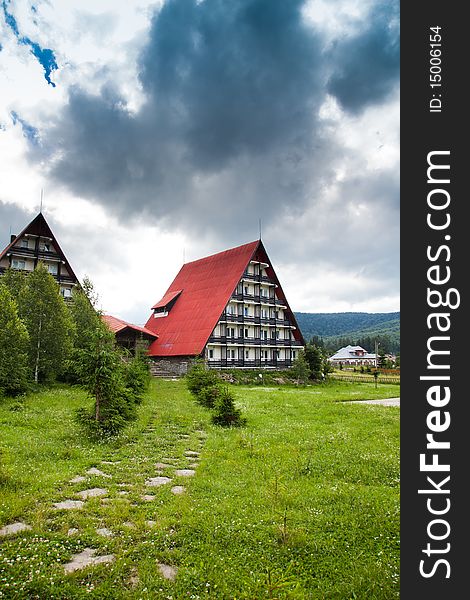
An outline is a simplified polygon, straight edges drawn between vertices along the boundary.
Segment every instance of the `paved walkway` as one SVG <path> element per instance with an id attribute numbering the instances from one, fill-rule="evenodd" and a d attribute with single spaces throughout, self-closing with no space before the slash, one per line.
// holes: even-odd
<path id="1" fill-rule="evenodd" d="M 386 399 L 370 400 L 352 401 L 348 403 L 361 404 L 367 404 L 387 406 L 400 406 L 400 398 L 390 398 Z"/>

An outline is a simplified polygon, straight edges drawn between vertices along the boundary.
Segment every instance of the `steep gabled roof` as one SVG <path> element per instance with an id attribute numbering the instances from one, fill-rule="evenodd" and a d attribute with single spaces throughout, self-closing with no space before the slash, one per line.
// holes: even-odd
<path id="1" fill-rule="evenodd" d="M 106 323 L 110 330 L 116 333 L 120 332 L 126 329 L 129 329 L 140 332 L 154 339 L 158 337 L 155 333 L 146 328 L 135 325 L 113 316 L 109 315 L 101 315 L 102 320 Z"/>
<path id="2" fill-rule="evenodd" d="M 34 235 L 53 239 L 53 244 L 60 259 L 64 262 L 69 275 L 74 278 L 77 283 L 79 281 L 70 265 L 57 240 L 41 211 L 7 246 L 0 254 L 0 260 L 4 257 L 15 244 L 26 234 Z"/>
<path id="3" fill-rule="evenodd" d="M 172 307 L 167 316 L 155 318 L 152 314 L 146 323 L 146 327 L 157 333 L 159 338 L 149 347 L 149 356 L 195 356 L 201 354 L 250 261 L 255 259 L 269 262 L 262 242 L 258 240 L 183 265 L 181 269 L 163 297 L 154 307 L 163 307 L 176 298 Z M 278 283 L 274 270 L 270 266 L 266 271 Z M 303 341 L 299 328 L 294 331 L 295 338 Z M 280 298 L 285 299 L 280 284 L 276 292 Z M 288 309 L 293 323 L 297 326 L 292 312 Z"/>

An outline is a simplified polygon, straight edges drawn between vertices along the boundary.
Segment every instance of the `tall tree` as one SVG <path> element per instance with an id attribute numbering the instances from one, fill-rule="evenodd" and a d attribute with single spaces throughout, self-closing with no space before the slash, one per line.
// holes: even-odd
<path id="1" fill-rule="evenodd" d="M 0 393 L 10 396 L 18 395 L 26 390 L 28 379 L 28 345 L 29 337 L 26 327 L 19 317 L 17 305 L 8 288 L 0 283 Z"/>
<path id="2" fill-rule="evenodd" d="M 59 292 L 58 286 L 55 280 L 48 272 L 44 265 L 40 263 L 36 269 L 27 276 L 25 288 L 19 301 L 19 311 L 29 333 L 29 363 L 35 382 L 53 379 L 64 370 L 72 349 L 74 325 L 64 301 Z"/>
<path id="3" fill-rule="evenodd" d="M 83 282 L 82 287 L 74 290 L 73 295 L 73 300 L 68 306 L 74 325 L 74 331 L 73 348 L 65 376 L 67 381 L 79 382 L 80 376 L 77 370 L 78 361 L 80 352 L 84 350 L 89 349 L 93 342 L 94 337 L 98 332 L 109 333 L 107 325 L 102 321 L 100 311 L 96 310 L 97 296 L 90 280 L 86 277 Z"/>
<path id="4" fill-rule="evenodd" d="M 8 268 L 3 275 L 1 281 L 4 286 L 8 289 L 12 297 L 18 305 L 26 287 L 27 283 L 27 277 L 25 271 L 15 270 L 17 269 Z"/>

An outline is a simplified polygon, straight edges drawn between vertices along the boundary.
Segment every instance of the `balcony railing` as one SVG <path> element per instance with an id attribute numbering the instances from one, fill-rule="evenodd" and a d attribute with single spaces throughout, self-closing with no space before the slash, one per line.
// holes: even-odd
<path id="1" fill-rule="evenodd" d="M 16 256 L 34 257 L 47 258 L 58 260 L 62 258 L 57 252 L 38 249 L 24 248 L 20 246 L 14 246 L 8 251 L 12 254 Z"/>
<path id="2" fill-rule="evenodd" d="M 249 346 L 254 345 L 277 346 L 282 347 L 286 346 L 291 347 L 300 347 L 303 345 L 299 341 L 292 339 L 271 338 L 271 337 L 266 338 L 262 337 L 244 336 L 219 336 L 213 335 L 209 337 L 208 343 L 227 344 L 241 344 Z"/>
<path id="3" fill-rule="evenodd" d="M 286 368 L 292 366 L 293 361 L 290 359 L 256 359 L 224 359 L 220 360 L 208 359 L 208 366 L 212 368 Z"/>
<path id="4" fill-rule="evenodd" d="M 273 326 L 279 325 L 292 326 L 292 323 L 287 319 L 282 319 L 271 317 L 262 317 L 258 315 L 255 316 L 251 315 L 245 315 L 231 314 L 224 311 L 221 316 L 220 321 L 222 321 L 242 323 L 246 322 L 247 323 L 263 324 Z"/>
<path id="5" fill-rule="evenodd" d="M 245 272 L 242 276 L 242 279 L 246 279 L 252 281 L 260 283 L 265 283 L 276 284 L 276 282 L 271 278 L 267 276 L 263 276 L 259 274 L 253 274 Z"/>
<path id="6" fill-rule="evenodd" d="M 235 300 L 244 301 L 251 301 L 259 304 L 262 303 L 271 305 L 282 306 L 286 306 L 285 300 L 281 300 L 275 297 L 270 297 L 259 294 L 249 294 L 236 292 L 232 294 L 231 299 Z"/>

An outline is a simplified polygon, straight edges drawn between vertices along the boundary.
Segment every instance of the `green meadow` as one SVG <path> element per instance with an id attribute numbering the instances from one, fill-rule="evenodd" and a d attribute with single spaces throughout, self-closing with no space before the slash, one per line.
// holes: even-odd
<path id="1" fill-rule="evenodd" d="M 139 410 L 139 417 L 118 438 L 97 444 L 86 440 L 73 421 L 74 410 L 92 403 L 79 388 L 55 386 L 18 400 L 0 399 L 0 527 L 19 521 L 32 526 L 30 530 L 0 538 L 0 598 L 24 599 L 228 599 L 399 599 L 399 408 L 350 404 L 345 401 L 400 396 L 398 385 L 334 382 L 303 387 L 232 386 L 238 405 L 249 421 L 243 429 L 223 429 L 210 424 L 210 412 L 195 403 L 182 381 L 154 380 Z M 113 555 L 113 562 L 91 566 L 66 575 L 64 565 L 86 548 L 96 549 L 96 556 Z M 81 490 L 103 487 L 103 496 L 86 499 L 82 508 L 67 510 L 54 508 L 54 503 L 78 498 Z M 145 480 L 161 475 L 172 479 L 166 484 L 152 488 Z M 175 567 L 175 579 L 163 578 L 159 564 Z M 174 474 L 177 469 L 195 469 L 192 477 Z M 172 486 L 185 486 L 183 494 L 172 494 Z M 85 473 L 94 466 L 104 475 Z M 70 483 L 75 476 L 85 476 L 85 481 Z M 192 461 L 186 452 L 199 453 Z"/>

